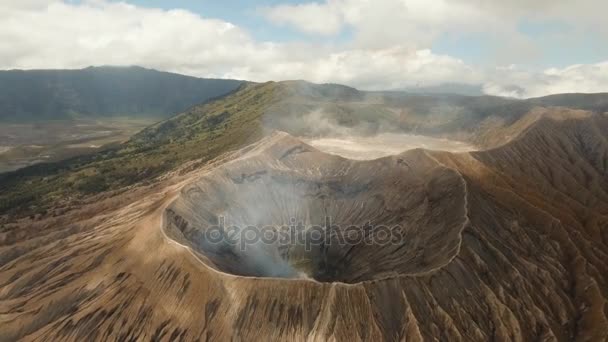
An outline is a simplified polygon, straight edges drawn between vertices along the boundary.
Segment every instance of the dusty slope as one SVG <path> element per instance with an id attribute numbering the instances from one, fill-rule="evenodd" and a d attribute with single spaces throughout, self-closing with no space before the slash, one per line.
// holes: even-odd
<path id="1" fill-rule="evenodd" d="M 242 275 L 291 277 L 298 270 L 319 281 L 353 283 L 402 275 L 427 273 L 448 263 L 457 252 L 462 228 L 467 224 L 465 184 L 457 172 L 438 165 L 421 150 L 371 161 L 354 161 L 323 153 L 284 133 L 280 133 L 244 156 L 220 167 L 183 189 L 178 200 L 168 208 L 168 219 L 164 227 L 171 237 L 188 245 L 203 255 L 207 264 L 222 271 Z M 237 225 L 243 233 L 249 226 L 273 228 L 270 232 L 290 232 L 289 225 L 302 224 L 303 241 L 258 241 L 247 249 L 226 240 L 220 243 L 204 233 L 223 219 L 226 228 Z M 319 231 L 332 230 L 337 233 L 350 230 L 350 235 L 312 236 L 313 227 L 320 227 Z M 378 236 L 380 227 L 393 237 Z M 369 238 L 370 244 L 362 240 L 364 236 Z"/>
<path id="2" fill-rule="evenodd" d="M 451 253 L 429 248 L 430 255 L 442 261 L 423 272 L 402 271 L 398 276 L 376 278 L 353 284 L 315 282 L 308 280 L 241 277 L 216 271 L 203 255 L 165 236 L 161 227 L 162 215 L 175 199 L 183 198 L 179 190 L 213 176 L 218 169 L 212 166 L 167 179 L 166 184 L 133 191 L 99 203 L 88 215 L 84 210 L 45 226 L 26 226 L 2 235 L 0 282 L 0 338 L 10 341 L 22 336 L 26 340 L 82 340 L 86 337 L 101 340 L 265 340 L 280 339 L 313 340 L 346 340 L 555 341 L 603 341 L 608 339 L 608 268 L 608 175 L 608 117 L 597 115 L 540 118 L 507 143 L 489 151 L 455 154 L 414 150 L 382 161 L 390 172 L 402 160 L 415 167 L 401 186 L 414 189 L 416 184 L 430 184 L 449 173 L 448 182 L 438 188 L 439 194 L 451 194 L 467 215 L 459 234 L 445 234 L 441 227 L 454 223 L 441 220 L 448 207 L 429 186 L 420 195 L 419 213 L 435 243 L 455 246 Z M 366 274 L 387 265 L 418 265 L 407 258 L 385 260 L 371 251 L 369 260 L 377 263 Z M 285 145 L 266 140 L 257 147 L 281 149 Z M 293 159 L 312 153 L 337 163 L 354 164 L 312 151 Z M 306 168 L 311 163 L 288 167 Z M 273 151 L 263 158 L 276 157 Z M 391 193 L 377 193 L 381 198 Z"/>
<path id="3" fill-rule="evenodd" d="M 242 148 L 274 130 L 284 131 L 307 140 L 313 139 L 331 141 L 355 138 L 359 142 L 369 142 L 369 137 L 380 138 L 387 135 L 405 137 L 402 144 L 409 144 L 410 136 L 425 136 L 430 141 L 418 145 L 424 148 L 444 150 L 445 141 L 433 138 L 446 138 L 467 143 L 460 145 L 467 151 L 472 143 L 476 149 L 493 147 L 507 142 L 520 133 L 523 127 L 534 121 L 536 106 L 557 105 L 593 110 L 602 114 L 608 101 L 608 94 L 563 94 L 547 100 L 524 101 L 487 96 L 473 97 L 450 95 L 416 95 L 399 92 L 362 92 L 352 88 L 333 84 L 318 85 L 300 81 L 286 81 L 255 84 L 248 83 L 228 95 L 194 107 L 180 114 L 147 128 L 128 141 L 105 151 L 68 160 L 59 163 L 39 164 L 10 173 L 0 175 L 0 224 L 32 215 L 46 217 L 56 215 L 59 208 L 79 208 L 83 199 L 110 190 L 116 190 L 142 182 L 150 182 L 190 161 L 199 160 L 201 165 L 230 150 Z M 404 151 L 389 138 L 381 152 L 398 153 Z M 527 114 L 531 121 L 519 120 Z"/>

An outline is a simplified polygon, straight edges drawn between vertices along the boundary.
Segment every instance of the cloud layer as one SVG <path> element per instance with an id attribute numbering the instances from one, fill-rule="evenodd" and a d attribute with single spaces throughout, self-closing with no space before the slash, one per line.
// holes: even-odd
<path id="1" fill-rule="evenodd" d="M 566 6 L 543 0 L 530 6 L 528 2 L 511 2 L 507 5 L 500 1 L 480 2 L 472 0 L 331 0 L 321 3 L 307 3 L 299 5 L 283 5 L 259 10 L 269 22 L 280 27 L 288 26 L 305 34 L 322 38 L 291 42 L 258 41 L 243 28 L 223 20 L 202 17 L 186 10 L 163 10 L 101 0 L 91 0 L 77 5 L 58 0 L 21 0 L 0 6 L 0 68 L 79 68 L 91 65 L 138 65 L 205 77 L 226 77 L 258 81 L 292 79 L 305 79 L 315 82 L 336 82 L 367 89 L 396 89 L 421 85 L 428 86 L 448 82 L 483 84 L 486 93 L 506 96 L 529 97 L 564 92 L 591 92 L 608 91 L 608 62 L 568 66 L 563 68 L 531 69 L 515 66 L 485 65 L 470 65 L 452 56 L 434 53 L 431 45 L 441 36 L 450 33 L 467 34 L 482 33 L 504 38 L 503 48 L 510 51 L 530 43 L 516 28 L 520 17 L 544 13 L 538 20 L 563 20 L 582 32 L 592 31 L 605 38 L 600 15 L 594 10 L 583 20 L 562 18 L 570 10 L 583 16 L 593 3 L 606 7 L 601 1 L 581 0 L 578 6 Z M 352 33 L 352 38 L 340 43 L 324 42 L 347 31 Z"/>

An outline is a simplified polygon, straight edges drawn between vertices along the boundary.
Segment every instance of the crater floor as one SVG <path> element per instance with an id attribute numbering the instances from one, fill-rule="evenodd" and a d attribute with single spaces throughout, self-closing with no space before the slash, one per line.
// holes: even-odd
<path id="1" fill-rule="evenodd" d="M 457 252 L 460 241 L 460 233 L 466 223 L 466 192 L 464 182 L 457 172 L 437 165 L 423 150 L 369 161 L 355 161 L 324 153 L 286 134 L 279 134 L 264 145 L 240 158 L 212 171 L 185 188 L 179 197 L 166 211 L 165 229 L 173 239 L 189 246 L 200 255 L 205 264 L 220 271 L 242 276 L 292 278 L 312 278 L 318 281 L 353 283 L 405 274 L 423 273 L 438 268 L 450 261 Z"/>
<path id="2" fill-rule="evenodd" d="M 478 149 L 474 146 L 464 142 L 440 138 L 418 135 L 399 133 L 382 133 L 371 136 L 349 136 L 327 137 L 308 139 L 304 139 L 305 142 L 321 151 L 351 159 L 360 160 L 369 160 L 398 154 L 410 150 L 418 148 L 455 152 L 466 152 Z"/>

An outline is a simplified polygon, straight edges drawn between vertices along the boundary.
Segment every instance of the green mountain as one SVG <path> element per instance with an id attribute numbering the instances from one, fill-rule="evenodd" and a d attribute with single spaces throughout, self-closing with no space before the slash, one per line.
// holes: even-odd
<path id="1" fill-rule="evenodd" d="M 428 86 L 423 86 L 423 85 L 408 87 L 402 89 L 403 91 L 414 94 L 451 94 L 471 96 L 481 96 L 484 94 L 482 84 L 472 85 L 460 83 L 443 83 L 438 85 Z"/>
<path id="2" fill-rule="evenodd" d="M 608 93 L 595 93 L 591 94 L 585 93 L 569 93 L 567 94 L 561 94 L 553 95 L 537 98 L 529 99 L 528 102 L 544 106 L 554 106 L 567 107 L 593 111 L 602 113 L 604 112 L 608 112 Z"/>
<path id="3" fill-rule="evenodd" d="M 81 70 L 38 70 L 24 71 L 20 70 L 0 71 L 0 121 L 24 121 L 66 119 L 77 117 L 139 116 L 149 116 L 168 117 L 215 97 L 223 95 L 237 88 L 243 82 L 235 80 L 215 79 L 204 79 L 137 67 L 91 67 Z"/>
<path id="4" fill-rule="evenodd" d="M 141 182 L 148 182 L 191 161 L 194 168 L 228 151 L 237 149 L 257 140 L 274 130 L 282 130 L 297 136 L 320 136 L 332 134 L 331 130 L 340 129 L 356 130 L 359 134 L 371 134 L 382 131 L 401 132 L 453 137 L 481 145 L 501 140 L 493 136 L 516 121 L 538 105 L 538 99 L 525 101 L 488 96 L 472 97 L 456 95 L 415 95 L 398 92 L 362 92 L 350 87 L 329 84 L 317 85 L 301 81 L 257 83 L 244 83 L 235 91 L 203 104 L 191 108 L 180 114 L 151 126 L 132 137 L 129 141 L 118 146 L 95 154 L 77 157 L 56 163 L 40 164 L 0 175 L 0 215 L 9 214 L 15 217 L 37 213 L 46 213 L 50 208 L 73 207 L 84 197 L 106 191 L 120 189 Z M 586 102 L 577 95 L 566 95 L 573 108 L 586 107 Z M 485 136 L 480 136 L 479 131 L 487 132 Z"/>
<path id="5" fill-rule="evenodd" d="M 81 156 L 55 163 L 46 163 L 38 164 L 12 172 L 0 174 L 0 214 L 15 214 L 19 216 L 32 213 L 45 213 L 50 208 L 75 205 L 83 197 L 108 190 L 118 189 L 139 182 L 152 180 L 156 177 L 188 161 L 200 159 L 203 163 L 226 151 L 240 147 L 261 137 L 263 133 L 260 124 L 260 118 L 268 104 L 275 101 L 277 83 L 269 83 L 260 85 L 243 84 L 239 90 L 224 97 L 193 108 L 170 119 L 152 126 L 133 137 L 127 142 L 116 147 L 94 154 Z"/>

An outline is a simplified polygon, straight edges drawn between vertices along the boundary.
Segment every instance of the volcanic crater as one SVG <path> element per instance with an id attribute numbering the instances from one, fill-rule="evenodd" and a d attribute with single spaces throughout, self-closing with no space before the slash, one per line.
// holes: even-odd
<path id="1" fill-rule="evenodd" d="M 450 262 L 458 252 L 461 238 L 460 233 L 467 223 L 465 182 L 457 171 L 441 166 L 423 150 L 418 149 L 373 160 L 353 160 L 322 152 L 285 133 L 277 133 L 245 152 L 242 156 L 207 173 L 184 188 L 177 199 L 166 210 L 162 228 L 170 238 L 191 248 L 205 265 L 224 273 L 248 277 L 293 278 L 326 282 L 356 283 L 399 276 L 426 273 L 437 269 Z"/>

